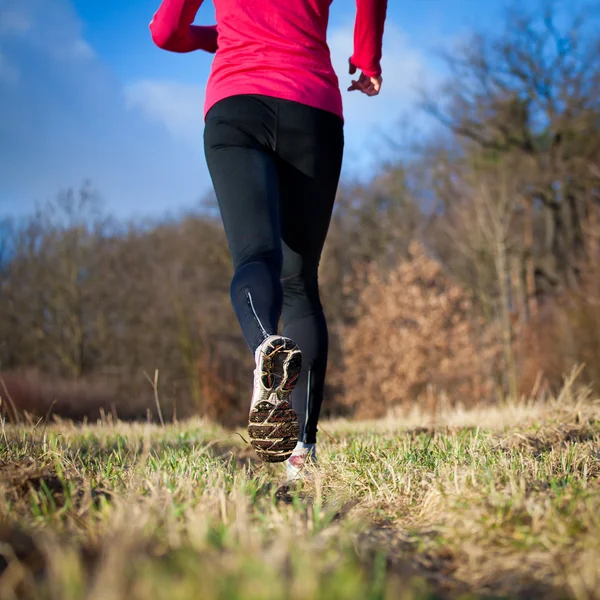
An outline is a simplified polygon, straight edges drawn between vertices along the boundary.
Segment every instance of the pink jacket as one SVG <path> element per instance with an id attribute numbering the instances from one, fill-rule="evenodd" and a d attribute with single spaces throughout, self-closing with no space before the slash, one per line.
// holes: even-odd
<path id="1" fill-rule="evenodd" d="M 294 101 L 332 112 L 343 118 L 342 101 L 337 78 L 332 66 L 326 36 L 331 0 L 214 0 L 217 25 L 208 27 L 191 25 L 203 0 L 163 0 L 150 25 L 153 41 L 161 48 L 175 52 L 188 52 L 201 49 L 216 54 L 207 88 L 204 115 L 217 101 L 233 95 L 246 94 L 260 94 Z M 381 75 L 382 40 L 388 0 L 356 0 L 357 12 L 354 34 L 354 53 L 349 61 L 369 77 Z"/>

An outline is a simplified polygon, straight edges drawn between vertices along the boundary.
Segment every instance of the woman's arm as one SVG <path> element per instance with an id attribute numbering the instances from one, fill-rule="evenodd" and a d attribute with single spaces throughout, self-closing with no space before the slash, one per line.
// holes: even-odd
<path id="1" fill-rule="evenodd" d="M 152 39 L 157 46 L 168 51 L 183 53 L 198 50 L 204 50 L 211 53 L 215 53 L 218 47 L 216 26 L 196 26 L 192 24 L 203 0 L 164 0 L 149 25 L 151 31 Z"/>
<path id="2" fill-rule="evenodd" d="M 364 75 L 370 78 L 375 78 L 381 75 L 382 42 L 387 9 L 387 0 L 356 0 L 357 11 L 354 34 L 354 53 L 350 59 L 350 64 L 361 70 Z"/>

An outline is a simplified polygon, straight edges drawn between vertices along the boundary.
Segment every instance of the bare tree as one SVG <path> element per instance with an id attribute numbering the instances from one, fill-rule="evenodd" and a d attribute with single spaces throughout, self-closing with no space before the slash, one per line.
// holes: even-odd
<path id="1" fill-rule="evenodd" d="M 546 2 L 537 10 L 514 9 L 507 14 L 504 31 L 498 35 L 482 33 L 474 36 L 456 52 L 445 57 L 453 75 L 439 93 L 428 95 L 424 107 L 461 138 L 471 141 L 491 155 L 512 155 L 529 171 L 522 194 L 527 211 L 527 244 L 526 287 L 530 312 L 536 312 L 533 285 L 534 275 L 550 289 L 558 286 L 577 287 L 579 274 L 576 261 L 583 244 L 581 224 L 589 210 L 589 196 L 583 192 L 590 182 L 590 166 L 600 162 L 600 44 L 598 10 L 582 9 L 558 16 L 555 4 Z M 531 232 L 536 219 L 543 225 L 543 235 L 533 242 Z"/>
<path id="2" fill-rule="evenodd" d="M 502 336 L 502 343 L 505 362 L 509 396 L 516 399 L 518 393 L 518 376 L 514 350 L 514 338 L 510 312 L 515 299 L 511 296 L 509 267 L 511 250 L 520 247 L 520 240 L 515 238 L 512 234 L 518 202 L 518 182 L 515 186 L 515 172 L 505 163 L 501 163 L 491 168 L 487 166 L 483 173 L 478 170 L 474 173 L 472 205 L 477 232 L 486 246 L 491 249 L 496 276 L 499 299 L 499 308 Z"/>

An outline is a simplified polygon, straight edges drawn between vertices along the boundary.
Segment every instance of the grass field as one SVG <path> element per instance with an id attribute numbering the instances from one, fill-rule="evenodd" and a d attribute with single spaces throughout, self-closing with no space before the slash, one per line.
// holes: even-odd
<path id="1" fill-rule="evenodd" d="M 375 422 L 324 422 L 320 436 L 320 464 L 312 482 L 292 491 L 284 486 L 282 466 L 260 464 L 240 436 L 200 421 L 161 426 L 118 423 L 78 426 L 65 423 L 31 426 L 5 426 L 0 433 L 0 598 L 169 600 L 198 599 L 299 599 L 524 598 L 600 598 L 600 404 L 584 392 L 572 393 L 567 388 L 561 397 L 549 402 L 522 403 L 472 411 L 448 410 L 433 416 L 418 413 Z"/>

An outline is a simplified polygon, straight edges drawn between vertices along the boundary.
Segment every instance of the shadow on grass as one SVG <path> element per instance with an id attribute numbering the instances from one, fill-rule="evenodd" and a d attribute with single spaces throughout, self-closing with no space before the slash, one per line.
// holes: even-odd
<path id="1" fill-rule="evenodd" d="M 369 572 L 377 571 L 378 565 L 384 564 L 387 578 L 398 582 L 398 586 L 402 588 L 402 581 L 422 582 L 423 596 L 418 596 L 428 600 L 448 600 L 456 598 L 475 600 L 531 600 L 535 599 L 560 600 L 571 597 L 565 589 L 557 588 L 546 582 L 541 580 L 532 572 L 525 574 L 499 568 L 482 577 L 481 582 L 477 589 L 460 579 L 457 574 L 461 557 L 446 545 L 436 542 L 439 534 L 434 530 L 409 533 L 387 526 L 376 526 L 366 530 L 360 535 L 356 545 L 360 563 Z"/>
<path id="2" fill-rule="evenodd" d="M 570 597 L 566 590 L 556 588 L 536 578 L 534 573 L 523 574 L 501 569 L 489 573 L 475 590 L 459 579 L 456 573 L 461 557 L 445 546 L 433 544 L 429 549 L 427 543 L 436 540 L 437 532 L 432 530 L 415 532 L 411 534 L 384 526 L 374 526 L 363 531 L 356 540 L 355 547 L 357 566 L 368 580 L 381 579 L 386 589 L 399 590 L 409 588 L 413 593 L 408 597 L 426 600 L 448 600 L 456 598 L 490 600 L 528 600 L 540 598 L 551 600 L 556 600 Z M 7 575 L 11 564 L 17 564 L 28 573 L 29 579 L 42 584 L 47 574 L 47 558 L 36 542 L 36 536 L 27 534 L 16 525 L 5 522 L 0 524 L 0 589 L 3 577 Z M 82 564 L 90 576 L 102 565 L 102 548 L 90 545 L 77 545 Z M 168 561 L 180 554 L 182 549 L 163 550 L 157 555 L 149 540 L 148 547 L 139 547 L 137 551 L 155 560 Z M 17 588 L 18 597 L 29 598 L 26 594 L 19 594 Z M 381 599 L 393 596 L 381 595 Z M 416 596 L 414 590 L 419 590 Z"/>

